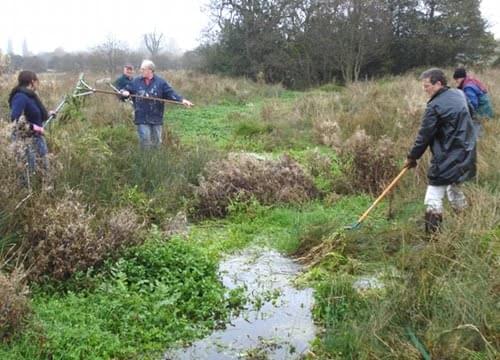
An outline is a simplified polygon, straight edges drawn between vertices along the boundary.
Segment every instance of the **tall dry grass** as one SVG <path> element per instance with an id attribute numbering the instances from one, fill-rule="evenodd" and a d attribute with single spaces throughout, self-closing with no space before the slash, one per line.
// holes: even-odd
<path id="1" fill-rule="evenodd" d="M 8 341 L 17 332 L 23 327 L 25 321 L 30 313 L 29 289 L 26 283 L 26 275 L 20 268 L 16 268 L 7 273 L 0 271 L 0 341 Z"/>

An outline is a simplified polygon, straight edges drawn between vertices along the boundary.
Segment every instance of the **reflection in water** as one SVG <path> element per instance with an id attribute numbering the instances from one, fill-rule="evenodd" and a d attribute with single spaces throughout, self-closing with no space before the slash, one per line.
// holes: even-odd
<path id="1" fill-rule="evenodd" d="M 231 257 L 220 264 L 220 272 L 224 285 L 229 288 L 245 287 L 249 303 L 249 309 L 244 311 L 236 318 L 232 319 L 225 329 L 216 331 L 207 338 L 197 341 L 189 347 L 168 352 L 165 356 L 164 360 L 185 359 L 209 359 L 213 360 L 258 358 L 271 359 L 300 359 L 308 349 L 308 343 L 315 338 L 315 329 L 311 314 L 313 299 L 312 289 L 295 289 L 291 282 L 300 270 L 300 265 L 272 250 L 253 249 Z"/>

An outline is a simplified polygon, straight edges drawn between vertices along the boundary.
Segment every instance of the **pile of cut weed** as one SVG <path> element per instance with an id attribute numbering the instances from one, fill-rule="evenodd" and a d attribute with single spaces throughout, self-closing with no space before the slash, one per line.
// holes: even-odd
<path id="1" fill-rule="evenodd" d="M 204 177 L 199 181 L 199 185 L 195 191 L 194 214 L 199 217 L 223 217 L 227 214 L 230 204 L 235 201 L 244 202 L 254 198 L 263 204 L 288 203 L 303 203 L 317 196 L 317 191 L 310 176 L 293 160 L 288 156 L 284 156 L 278 161 L 261 159 L 251 154 L 238 154 L 234 153 L 225 160 L 208 163 Z"/>

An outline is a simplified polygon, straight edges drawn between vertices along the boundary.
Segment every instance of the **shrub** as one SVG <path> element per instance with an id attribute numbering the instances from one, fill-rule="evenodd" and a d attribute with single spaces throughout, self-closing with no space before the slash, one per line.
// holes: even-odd
<path id="1" fill-rule="evenodd" d="M 29 290 L 25 282 L 25 274 L 22 270 L 16 269 L 9 274 L 0 273 L 0 339 L 7 340 L 13 336 L 22 326 L 25 319 L 30 312 L 30 307 L 28 298 Z"/>
<path id="2" fill-rule="evenodd" d="M 362 130 L 358 130 L 345 144 L 340 153 L 346 167 L 345 174 L 351 188 L 355 192 L 366 192 L 375 195 L 381 192 L 388 183 L 395 175 L 397 171 L 394 143 L 390 139 L 383 137 L 376 142 Z"/>
<path id="3" fill-rule="evenodd" d="M 78 199 L 79 193 L 69 190 L 61 200 L 46 206 L 39 203 L 33 208 L 27 210 L 33 213 L 25 215 L 30 218 L 29 229 L 25 235 L 27 240 L 24 245 L 27 249 L 27 264 L 30 268 L 30 278 L 37 280 L 47 276 L 57 280 L 62 280 L 67 278 L 76 271 L 83 270 L 100 263 L 104 259 L 114 254 L 124 246 L 139 242 L 137 232 L 142 226 L 134 212 L 129 209 L 118 210 L 103 221 L 102 230 L 98 232 L 94 230 L 96 223 L 95 215 L 88 210 Z"/>
<path id="4" fill-rule="evenodd" d="M 2 185 L 0 188 L 0 204 L 2 204 L 2 208 L 0 212 L 12 213 L 18 201 L 22 198 L 19 192 L 19 182 L 17 178 L 17 166 L 10 142 L 9 140 L 12 128 L 5 123 L 0 122 L 0 181 Z"/>
<path id="5" fill-rule="evenodd" d="M 231 201 L 248 201 L 253 197 L 264 204 L 272 204 L 277 202 L 286 203 L 301 203 L 317 196 L 317 191 L 310 176 L 303 171 L 299 164 L 286 155 L 277 161 L 261 159 L 251 154 L 232 154 L 227 159 L 209 163 L 205 170 L 206 176 L 201 178 L 199 185 L 195 190 L 195 214 L 202 217 L 209 216 L 225 216 Z"/>
<path id="6" fill-rule="evenodd" d="M 30 250 L 27 261 L 30 266 L 30 277 L 37 279 L 46 274 L 56 279 L 64 279 L 76 271 L 96 263 L 102 250 L 102 244 L 92 229 L 91 223 L 94 218 L 77 199 L 78 194 L 69 190 L 65 197 L 59 201 L 42 208 L 36 204 L 30 217 L 32 220 L 27 235 Z"/>
<path id="7" fill-rule="evenodd" d="M 106 219 L 104 237 L 104 245 L 107 249 L 107 252 L 111 253 L 126 246 L 139 244 L 142 240 L 142 236 L 139 236 L 139 231 L 143 229 L 146 223 L 144 219 L 141 223 L 139 217 L 132 208 L 124 208 L 117 210 Z"/>

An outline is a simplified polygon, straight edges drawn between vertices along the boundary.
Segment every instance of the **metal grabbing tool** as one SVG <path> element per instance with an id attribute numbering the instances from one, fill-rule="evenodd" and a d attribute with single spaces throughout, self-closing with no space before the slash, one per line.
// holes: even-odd
<path id="1" fill-rule="evenodd" d="M 114 87 L 114 91 L 93 88 L 89 84 L 85 82 L 83 78 L 83 74 L 81 74 L 79 81 L 76 88 L 78 90 L 78 94 L 73 96 L 83 96 L 95 93 L 98 93 L 112 95 L 121 95 L 120 91 Z M 183 105 L 183 102 L 176 101 L 160 98 L 150 96 L 146 96 L 134 94 L 130 94 L 129 96 L 135 98 L 144 99 L 154 101 L 159 101 L 179 105 Z"/>

